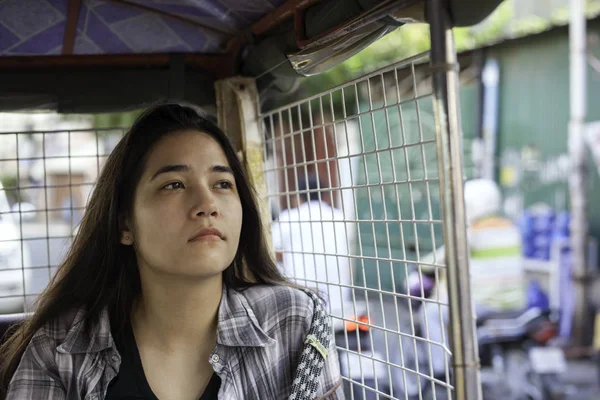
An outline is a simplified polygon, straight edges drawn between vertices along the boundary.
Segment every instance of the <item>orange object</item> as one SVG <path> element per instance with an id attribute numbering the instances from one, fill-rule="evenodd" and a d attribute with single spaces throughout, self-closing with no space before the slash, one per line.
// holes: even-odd
<path id="1" fill-rule="evenodd" d="M 551 322 L 547 322 L 542 324 L 539 330 L 534 333 L 533 337 L 539 344 L 546 345 L 551 339 L 555 338 L 558 334 L 558 328 L 557 324 Z"/>
<path id="2" fill-rule="evenodd" d="M 346 331 L 351 332 L 356 331 L 357 329 L 361 331 L 369 331 L 369 326 L 370 322 L 367 316 L 365 315 L 361 315 L 354 321 L 346 321 L 345 326 Z"/>

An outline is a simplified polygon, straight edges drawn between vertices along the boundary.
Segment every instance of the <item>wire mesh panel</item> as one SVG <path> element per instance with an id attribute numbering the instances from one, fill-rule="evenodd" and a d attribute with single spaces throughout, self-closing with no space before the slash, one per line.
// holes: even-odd
<path id="1" fill-rule="evenodd" d="M 265 112 L 261 116 L 265 132 L 265 159 L 269 199 L 274 218 L 272 225 L 273 242 L 280 267 L 293 282 L 317 289 L 327 301 L 334 328 L 347 397 L 353 399 L 369 399 L 450 398 L 452 394 L 449 343 L 444 327 L 447 314 L 447 298 L 444 288 L 445 269 L 440 248 L 443 244 L 431 79 L 426 56 L 422 55 L 298 102 Z"/>
<path id="2" fill-rule="evenodd" d="M 0 313 L 9 313 L 32 309 L 36 298 L 45 288 L 62 260 L 72 241 L 98 175 L 108 155 L 124 132 L 121 128 L 101 129 L 7 132 L 0 132 Z"/>

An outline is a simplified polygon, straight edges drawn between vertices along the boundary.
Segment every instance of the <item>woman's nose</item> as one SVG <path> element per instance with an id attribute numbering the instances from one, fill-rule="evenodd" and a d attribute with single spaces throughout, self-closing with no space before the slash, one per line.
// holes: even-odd
<path id="1" fill-rule="evenodd" d="M 194 196 L 194 204 L 191 211 L 192 217 L 201 216 L 217 216 L 219 212 L 213 193 L 207 189 L 198 189 Z"/>

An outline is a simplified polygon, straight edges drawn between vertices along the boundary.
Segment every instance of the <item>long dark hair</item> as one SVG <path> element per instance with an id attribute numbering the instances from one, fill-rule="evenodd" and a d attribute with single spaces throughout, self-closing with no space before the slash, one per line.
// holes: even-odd
<path id="1" fill-rule="evenodd" d="M 77 234 L 65 260 L 48 287 L 39 298 L 38 305 L 31 319 L 25 321 L 0 349 L 0 398 L 4 398 L 11 379 L 27 346 L 36 331 L 73 308 L 82 308 L 86 310 L 85 320 L 80 321 L 87 330 L 99 316 L 103 309 L 108 308 L 111 322 L 123 326 L 129 317 L 134 300 L 140 295 L 141 286 L 135 253 L 132 246 L 120 245 L 121 222 L 132 213 L 134 193 L 144 169 L 149 151 L 159 139 L 175 131 L 196 130 L 208 134 L 220 144 L 233 171 L 242 206 L 243 216 L 239 247 L 233 262 L 223 273 L 224 284 L 230 287 L 242 289 L 256 284 L 289 284 L 275 265 L 266 243 L 254 190 L 235 151 L 227 137 L 215 124 L 203 117 L 192 108 L 175 104 L 154 106 L 140 116 L 111 153 L 100 175 Z"/>

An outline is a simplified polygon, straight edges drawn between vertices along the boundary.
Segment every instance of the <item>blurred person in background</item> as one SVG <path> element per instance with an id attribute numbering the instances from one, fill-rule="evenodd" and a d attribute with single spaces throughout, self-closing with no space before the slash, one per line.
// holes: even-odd
<path id="1" fill-rule="evenodd" d="M 298 207 L 281 211 L 278 220 L 272 224 L 273 245 L 276 252 L 276 256 L 284 275 L 290 279 L 304 286 L 315 288 L 320 293 L 325 295 L 329 312 L 332 317 L 335 331 L 343 327 L 343 318 L 355 315 L 350 286 L 352 282 L 348 249 L 348 237 L 343 212 L 320 200 L 320 192 L 324 187 L 316 176 L 310 175 L 300 179 L 298 184 L 299 198 Z"/>

